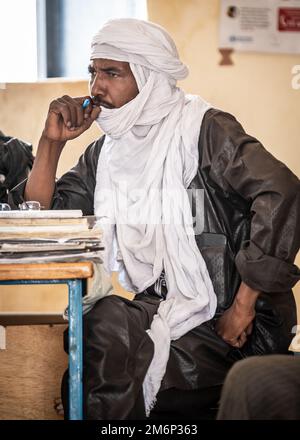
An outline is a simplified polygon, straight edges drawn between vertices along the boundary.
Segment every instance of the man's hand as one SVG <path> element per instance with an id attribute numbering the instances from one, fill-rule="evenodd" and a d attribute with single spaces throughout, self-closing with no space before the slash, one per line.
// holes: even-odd
<path id="1" fill-rule="evenodd" d="M 62 143 L 77 137 L 87 130 L 98 116 L 101 110 L 99 106 L 94 106 L 90 103 L 87 108 L 83 109 L 82 105 L 87 96 L 75 98 L 66 95 L 61 98 L 59 98 L 51 102 L 42 136 L 45 139 L 51 142 L 55 142 Z"/>
<path id="2" fill-rule="evenodd" d="M 87 97 L 72 98 L 68 96 L 64 96 L 51 102 L 44 129 L 40 139 L 38 148 L 33 167 L 27 182 L 24 195 L 26 200 L 38 200 L 45 209 L 50 208 L 55 186 L 55 179 L 57 167 L 60 155 L 67 141 L 76 138 L 89 128 L 93 122 L 98 116 L 101 110 L 99 106 L 95 106 L 90 103 L 87 108 L 83 109 L 82 104 Z"/>
<path id="3" fill-rule="evenodd" d="M 216 331 L 219 336 L 221 336 L 224 341 L 234 347 L 241 348 L 245 343 L 252 331 L 253 325 L 252 323 L 255 317 L 255 302 L 260 292 L 251 288 L 242 282 L 233 303 L 230 308 L 226 310 L 216 323 Z"/>

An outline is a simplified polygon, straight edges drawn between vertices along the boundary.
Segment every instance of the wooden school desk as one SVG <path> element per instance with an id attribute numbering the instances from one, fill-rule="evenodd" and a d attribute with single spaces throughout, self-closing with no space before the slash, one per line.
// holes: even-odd
<path id="1" fill-rule="evenodd" d="M 93 273 L 93 267 L 92 262 L 85 262 L 69 262 L 38 264 L 0 264 L 0 284 L 12 285 L 13 284 L 67 284 L 69 297 L 68 303 L 69 315 L 69 415 L 69 419 L 74 420 L 82 420 L 82 305 L 83 285 L 82 280 L 92 277 Z"/>

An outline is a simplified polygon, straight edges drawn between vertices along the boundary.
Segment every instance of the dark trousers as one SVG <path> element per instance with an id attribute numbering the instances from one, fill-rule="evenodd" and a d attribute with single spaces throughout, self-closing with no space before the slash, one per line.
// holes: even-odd
<path id="1" fill-rule="evenodd" d="M 227 377 L 223 388 L 217 420 L 293 420 L 300 419 L 300 356 L 278 355 L 269 355 L 261 357 L 256 356 L 237 362 L 232 368 Z"/>
<path id="2" fill-rule="evenodd" d="M 159 305 L 160 300 L 157 296 L 140 293 L 133 301 L 114 295 L 102 299 L 83 317 L 83 382 L 84 418 L 96 420 L 112 420 L 141 419 L 145 418 L 145 412 L 143 394 L 143 382 L 154 353 L 153 343 L 146 331 L 150 326 Z M 252 334 L 242 350 L 232 348 L 214 331 L 215 318 L 196 327 L 178 339 L 171 342 L 168 364 L 157 398 L 157 402 L 151 413 L 151 418 L 157 419 L 196 418 L 201 419 L 210 418 L 217 408 L 222 385 L 229 370 L 235 362 L 247 356 L 266 353 L 277 348 L 274 341 L 279 341 L 285 351 L 290 339 L 282 337 L 281 317 L 273 313 L 271 307 L 263 309 L 258 309 Z M 67 406 L 67 381 L 65 376 L 63 387 L 63 403 Z"/>
<path id="3" fill-rule="evenodd" d="M 99 300 L 90 312 L 83 316 L 83 381 L 84 419 L 104 420 L 145 419 L 145 413 L 142 384 L 154 352 L 153 343 L 146 331 L 150 326 L 159 304 L 159 299 L 150 295 L 139 294 L 133 302 L 114 295 Z M 235 359 L 226 357 L 230 350 L 227 344 L 217 336 L 209 323 L 205 323 L 172 343 L 167 370 L 150 419 L 157 420 L 183 418 L 209 419 L 215 417 L 222 384 L 226 374 Z M 66 371 L 62 384 L 62 395 L 66 419 L 68 412 L 68 376 Z M 67 332 L 65 338 L 65 349 L 67 352 Z"/>

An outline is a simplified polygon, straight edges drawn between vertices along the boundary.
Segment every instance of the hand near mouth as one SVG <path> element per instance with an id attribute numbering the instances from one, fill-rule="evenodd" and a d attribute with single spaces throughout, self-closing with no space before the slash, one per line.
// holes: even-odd
<path id="1" fill-rule="evenodd" d="M 95 102 L 93 98 L 86 96 L 73 98 L 64 94 L 64 96 L 51 102 L 42 136 L 50 141 L 61 142 L 65 142 L 69 140 L 74 139 L 79 136 L 88 129 L 97 118 L 101 111 L 100 106 Z"/>

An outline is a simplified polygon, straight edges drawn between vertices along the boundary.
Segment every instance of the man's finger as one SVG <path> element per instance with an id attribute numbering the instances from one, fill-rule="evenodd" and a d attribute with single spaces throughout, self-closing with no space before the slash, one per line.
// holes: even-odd
<path id="1" fill-rule="evenodd" d="M 94 106 L 90 115 L 90 117 L 92 120 L 93 121 L 98 117 L 101 111 L 101 108 L 98 106 Z"/>
<path id="2" fill-rule="evenodd" d="M 89 96 L 85 96 L 81 97 L 78 97 L 74 98 L 74 99 L 82 111 L 83 113 L 83 118 L 86 119 L 89 117 L 92 111 L 93 107 L 93 102 L 91 97 Z"/>
<path id="3" fill-rule="evenodd" d="M 66 95 L 62 96 L 64 97 L 58 99 L 58 101 L 65 105 L 68 110 L 70 117 L 69 122 L 70 120 L 70 126 L 69 128 L 77 127 L 77 116 L 75 107 L 74 102 L 71 98 Z"/>
<path id="4" fill-rule="evenodd" d="M 247 335 L 245 331 L 243 331 L 240 336 L 239 339 L 239 343 L 240 345 L 238 346 L 242 347 L 245 343 L 247 340 Z"/>
<path id="5" fill-rule="evenodd" d="M 220 335 L 225 342 L 232 346 L 236 346 L 236 345 L 238 342 L 238 337 L 234 337 L 228 338 L 229 337 L 224 337 L 221 335 Z"/>
<path id="6" fill-rule="evenodd" d="M 252 333 L 253 327 L 253 323 L 251 322 L 247 327 L 245 330 L 247 335 L 250 335 Z"/>
<path id="7" fill-rule="evenodd" d="M 70 110 L 66 104 L 58 99 L 58 100 L 53 101 L 53 102 L 49 109 L 49 114 L 53 113 L 57 115 L 59 119 L 60 116 L 61 117 L 64 123 L 68 128 L 72 126 L 72 124 Z"/>
<path id="8" fill-rule="evenodd" d="M 98 116 L 99 115 L 101 111 L 100 107 L 96 107 L 98 108 L 93 108 L 93 110 L 90 116 L 86 119 L 84 119 L 83 125 L 85 128 L 86 131 L 92 124 Z"/>
<path id="9" fill-rule="evenodd" d="M 240 347 L 240 342 L 236 337 L 235 339 L 227 340 L 224 341 L 226 342 L 233 347 L 238 348 Z"/>

